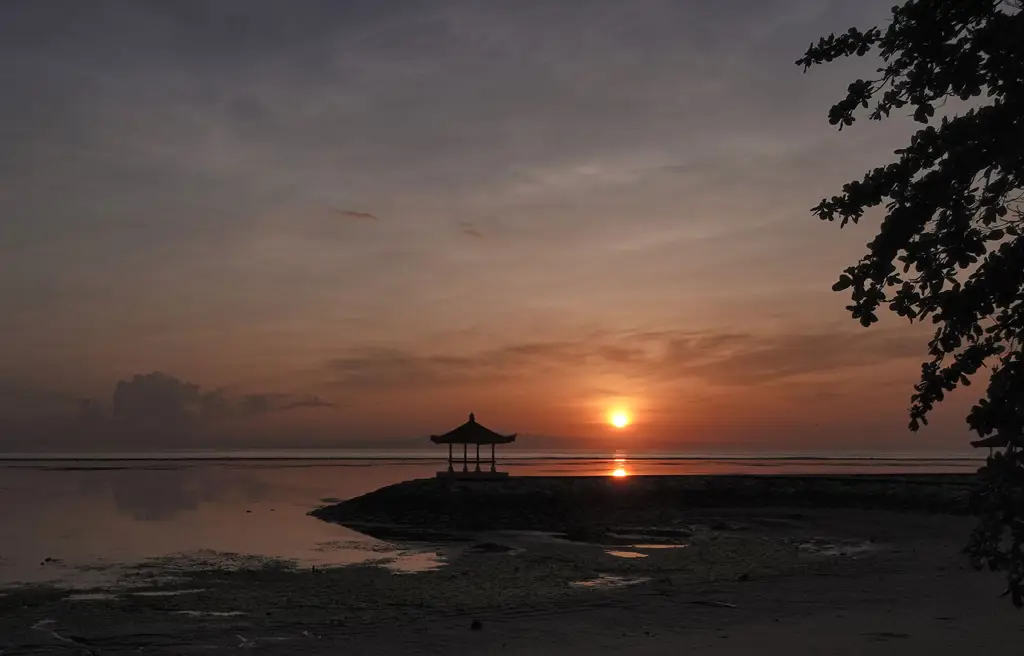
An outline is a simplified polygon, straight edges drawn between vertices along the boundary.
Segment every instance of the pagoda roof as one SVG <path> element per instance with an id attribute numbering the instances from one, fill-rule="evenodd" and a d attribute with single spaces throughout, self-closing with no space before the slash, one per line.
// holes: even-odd
<path id="1" fill-rule="evenodd" d="M 516 437 L 515 433 L 508 435 L 503 435 L 493 431 L 476 422 L 474 414 L 470 413 L 468 421 L 448 432 L 441 435 L 431 435 L 430 440 L 436 444 L 502 444 L 514 442 Z"/>
<path id="2" fill-rule="evenodd" d="M 984 447 L 995 448 L 1004 447 L 1018 440 L 1012 440 L 1008 434 L 1004 433 L 997 433 L 985 438 L 971 442 L 971 445 L 975 447 Z"/>

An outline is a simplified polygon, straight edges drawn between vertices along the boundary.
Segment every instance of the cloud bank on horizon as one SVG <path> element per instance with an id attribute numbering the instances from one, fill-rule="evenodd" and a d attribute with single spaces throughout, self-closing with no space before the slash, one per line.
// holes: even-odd
<path id="1" fill-rule="evenodd" d="M 635 407 L 635 439 L 668 446 L 741 445 L 767 449 L 957 448 L 967 441 L 959 398 L 922 436 L 906 434 L 903 414 L 925 345 L 921 329 L 891 324 L 863 332 L 851 323 L 830 284 L 871 236 L 872 224 L 841 232 L 812 218 L 807 208 L 901 146 L 912 125 L 863 125 L 839 137 L 826 121 L 827 108 L 872 61 L 846 62 L 806 76 L 792 62 L 821 34 L 885 20 L 889 3 L 808 0 L 685 2 L 667 0 L 487 3 L 446 0 L 418 3 L 345 2 L 122 2 L 5 4 L 0 10 L 0 70 L 11 101 L 0 104 L 0 299 L 0 447 L 41 444 L 54 449 L 105 443 L 151 446 L 385 442 L 438 431 L 474 409 L 513 431 L 563 437 L 562 446 L 610 437 L 600 421 L 610 403 Z"/>

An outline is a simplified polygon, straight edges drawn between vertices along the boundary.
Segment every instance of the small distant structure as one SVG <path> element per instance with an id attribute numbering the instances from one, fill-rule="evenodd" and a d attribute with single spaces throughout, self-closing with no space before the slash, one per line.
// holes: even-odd
<path id="1" fill-rule="evenodd" d="M 1022 438 L 1012 439 L 1010 433 L 1003 432 L 999 432 L 988 437 L 971 442 L 971 445 L 976 448 L 988 448 L 990 457 L 994 448 L 1004 448 L 1013 443 L 1019 444 L 1024 441 Z"/>
<path id="2" fill-rule="evenodd" d="M 449 447 L 447 471 L 437 473 L 438 478 L 503 478 L 508 476 L 508 472 L 497 472 L 495 466 L 495 445 L 515 442 L 516 434 L 504 435 L 495 432 L 476 422 L 475 415 L 471 412 L 467 422 L 448 432 L 441 435 L 431 435 L 430 440 L 436 444 L 447 444 Z M 491 459 L 489 471 L 480 471 L 480 444 L 491 446 Z M 463 448 L 463 466 L 461 471 L 456 471 L 453 465 L 453 448 L 454 444 L 461 444 Z M 470 471 L 468 465 L 468 444 L 476 444 L 475 470 Z"/>

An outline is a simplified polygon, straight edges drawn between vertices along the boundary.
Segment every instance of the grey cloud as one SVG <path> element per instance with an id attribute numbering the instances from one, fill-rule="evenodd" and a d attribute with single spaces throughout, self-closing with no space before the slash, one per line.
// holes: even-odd
<path id="1" fill-rule="evenodd" d="M 491 382 L 539 374 L 562 366 L 584 363 L 588 353 L 580 344 L 566 342 L 540 342 L 522 344 L 484 351 L 475 356 L 449 355 L 419 355 L 396 349 L 363 349 L 327 362 L 327 371 L 334 386 L 354 390 L 400 389 L 436 385 L 456 385 Z"/>
<path id="2" fill-rule="evenodd" d="M 921 337 L 910 330 L 873 330 L 771 335 L 727 334 L 683 338 L 671 341 L 661 366 L 663 374 L 671 377 L 689 376 L 724 385 L 739 385 L 769 383 L 802 375 L 833 372 L 859 366 L 877 364 L 903 358 L 921 358 L 925 355 Z"/>
<path id="3" fill-rule="evenodd" d="M 204 408 L 199 386 L 159 372 L 153 372 L 148 374 L 137 374 L 132 379 L 119 381 L 116 386 L 113 395 L 112 415 L 115 421 L 132 425 L 165 429 L 170 428 L 180 428 L 203 418 L 202 412 Z"/>
<path id="4" fill-rule="evenodd" d="M 270 413 L 301 408 L 334 408 L 335 404 L 313 395 L 299 395 L 287 393 L 251 393 L 235 398 L 222 389 L 202 393 L 200 386 L 159 372 L 134 376 L 131 380 L 118 382 L 113 399 L 113 419 L 133 424 L 146 423 L 177 426 L 184 424 L 199 422 L 207 423 L 235 417 L 259 417 Z"/>
<path id="5" fill-rule="evenodd" d="M 921 336 L 905 331 L 881 330 L 794 333 L 778 335 L 743 333 L 640 333 L 601 337 L 585 342 L 538 342 L 482 351 L 474 355 L 423 355 L 397 350 L 364 350 L 329 362 L 327 368 L 334 385 L 356 393 L 436 386 L 457 386 L 518 379 L 525 384 L 532 380 L 575 374 L 588 367 L 638 379 L 671 381 L 690 378 L 724 386 L 766 384 L 812 374 L 833 373 L 864 365 L 871 365 L 907 358 L 918 358 L 923 355 Z"/>
<path id="6" fill-rule="evenodd" d="M 280 405 L 278 409 L 287 410 L 305 408 L 336 408 L 340 406 L 337 403 L 325 400 L 315 395 L 308 395 L 306 396 L 294 397 Z"/>
<path id="7" fill-rule="evenodd" d="M 83 445 L 94 439 L 104 439 L 118 436 L 154 440 L 175 436 L 197 438 L 231 425 L 232 420 L 259 418 L 275 413 L 307 409 L 334 409 L 339 405 L 316 395 L 285 393 L 254 393 L 236 396 L 223 389 L 204 391 L 200 385 L 160 372 L 144 373 L 116 383 L 109 406 L 97 399 L 77 399 L 69 395 L 35 392 L 30 396 L 15 385 L 6 385 L 0 388 L 0 428 L 11 437 L 20 439 L 58 437 L 65 440 L 83 439 Z M 29 398 L 37 400 L 35 405 L 26 410 L 25 403 Z"/>
<path id="8" fill-rule="evenodd" d="M 272 396 L 264 394 L 256 394 L 254 395 L 247 395 L 242 398 L 239 405 L 241 414 L 249 416 L 259 416 L 268 413 L 271 407 Z"/>
<path id="9" fill-rule="evenodd" d="M 335 214 L 343 218 L 363 220 L 379 221 L 379 217 L 371 213 L 359 211 L 337 209 L 333 207 L 329 209 Z"/>
<path id="10" fill-rule="evenodd" d="M 459 232 L 465 235 L 476 238 L 483 238 L 483 234 L 472 222 L 466 221 L 459 221 Z"/>
<path id="11" fill-rule="evenodd" d="M 140 420 L 162 424 L 178 424 L 191 422 L 213 422 L 234 417 L 257 417 L 271 413 L 302 408 L 333 408 L 337 405 L 316 395 L 283 393 L 252 393 L 234 397 L 222 388 L 202 393 L 200 386 L 159 372 L 135 376 L 129 381 L 122 381 L 117 384 L 114 395 L 113 415 L 116 420 L 126 420 L 134 424 Z"/>
<path id="12" fill-rule="evenodd" d="M 817 106 L 805 97 L 822 95 L 821 114 L 828 106 L 820 84 L 807 84 L 792 64 L 794 53 L 736 61 L 737 44 L 748 44 L 784 23 L 836 7 L 803 1 L 695 3 L 665 2 L 518 2 L 508 7 L 454 0 L 420 3 L 328 2 L 258 2 L 197 3 L 101 2 L 57 10 L 26 1 L 6 7 L 0 33 L 3 71 L 14 102 L 0 105 L 0 131 L 6 138 L 0 186 L 20 190 L 4 209 L 3 241 L 13 251 L 47 250 L 20 258 L 10 275 L 27 305 L 60 291 L 74 297 L 107 298 L 131 285 L 129 253 L 145 253 L 144 264 L 165 271 L 183 254 L 217 260 L 229 246 L 252 237 L 251 215 L 271 204 L 296 205 L 313 199 L 352 198 L 392 217 L 391 202 L 415 208 L 444 188 L 439 216 L 473 205 L 477 194 L 512 215 L 523 201 L 493 192 L 518 187 L 523 171 L 562 171 L 597 161 L 630 162 L 635 153 L 677 156 L 704 163 L 717 156 L 721 172 L 708 194 L 735 184 L 739 155 L 722 146 L 723 140 L 749 145 L 751 132 L 768 132 L 780 143 L 809 132 L 788 110 L 768 114 L 759 109 L 766 99 L 793 97 L 770 87 L 751 92 L 745 83 L 800 85 L 798 108 Z M 567 184 L 548 186 L 538 203 L 580 204 L 572 176 Z M 387 259 L 369 251 L 362 235 L 351 237 L 340 256 L 360 252 L 375 265 Z M 620 212 L 585 212 L 587 227 L 623 223 Z M 751 197 L 767 207 L 766 185 L 747 179 Z M 35 264 L 44 260 L 64 261 L 67 280 Z M 658 207 L 637 214 L 666 214 L 679 203 L 671 198 Z M 409 212 L 403 218 L 407 230 L 421 216 Z M 805 39 L 777 44 L 799 51 Z M 536 225 L 545 218 L 520 219 L 515 222 Z M 749 166 L 768 171 L 761 157 Z M 253 282 L 241 274 L 232 287 Z M 772 193 L 794 197 L 791 187 Z M 386 266 L 372 276 L 389 277 Z M 544 224 L 545 236 L 559 224 Z"/>
<path id="13" fill-rule="evenodd" d="M 270 413 L 305 408 L 334 408 L 338 407 L 336 403 L 328 401 L 314 395 L 305 395 L 279 394 L 250 394 L 243 396 L 238 405 L 239 414 L 246 416 L 261 416 Z"/>
<path id="14" fill-rule="evenodd" d="M 227 418 L 234 413 L 232 400 L 228 396 L 224 389 L 217 389 L 212 391 L 203 393 L 200 398 L 201 413 L 204 417 L 215 420 Z"/>

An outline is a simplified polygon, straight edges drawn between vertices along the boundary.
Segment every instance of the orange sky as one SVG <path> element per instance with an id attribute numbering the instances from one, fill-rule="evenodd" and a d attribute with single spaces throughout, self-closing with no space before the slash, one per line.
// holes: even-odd
<path id="1" fill-rule="evenodd" d="M 793 63 L 812 38 L 887 15 L 888 3 L 726 0 L 710 4 L 662 1 L 565 3 L 525 2 L 509 7 L 444 0 L 400 7 L 376 2 L 217 3 L 198 13 L 170 3 L 78 6 L 58 14 L 43 3 L 19 3 L 0 26 L 0 71 L 14 101 L 0 105 L 0 125 L 7 126 L 0 176 L 0 449 L 104 446 L 408 444 L 461 422 L 470 410 L 496 429 L 536 436 L 530 447 L 783 450 L 959 450 L 968 438 L 962 417 L 970 395 L 959 394 L 922 436 L 906 433 L 906 413 L 927 333 L 892 320 L 866 331 L 850 320 L 831 284 L 873 235 L 877 217 L 845 231 L 814 220 L 807 208 L 901 147 L 913 125 L 865 123 L 839 134 L 825 120 L 829 106 L 872 61 L 843 62 L 805 76 Z M 627 406 L 636 420 L 627 431 L 611 431 L 604 420 L 610 406 Z M 117 382 L 129 382 L 130 400 L 114 401 Z M 172 378 L 141 378 L 156 370 Z"/>

